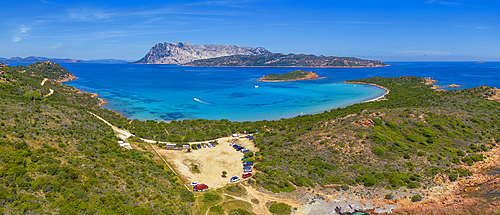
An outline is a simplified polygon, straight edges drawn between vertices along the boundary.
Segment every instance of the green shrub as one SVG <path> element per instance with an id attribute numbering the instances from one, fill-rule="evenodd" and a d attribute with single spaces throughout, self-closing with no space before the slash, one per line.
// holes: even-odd
<path id="1" fill-rule="evenodd" d="M 349 188 L 349 186 L 344 184 L 342 186 L 341 184 L 341 189 L 345 191 L 347 191 Z"/>
<path id="2" fill-rule="evenodd" d="M 291 212 L 291 206 L 288 205 L 284 203 L 274 203 L 276 204 L 272 204 L 269 210 L 271 213 L 281 215 L 289 215 Z"/>
<path id="3" fill-rule="evenodd" d="M 375 126 L 379 126 L 383 124 L 383 121 L 381 119 L 377 118 L 373 118 L 372 121 L 373 121 Z"/>
<path id="4" fill-rule="evenodd" d="M 239 209 L 234 209 L 229 212 L 229 215 L 251 215 L 253 214 L 243 209 L 237 208 Z"/>
<path id="5" fill-rule="evenodd" d="M 419 195 L 414 195 L 411 200 L 413 201 L 411 202 L 415 202 L 423 200 L 421 199 L 423 198 Z"/>
<path id="6" fill-rule="evenodd" d="M 213 214 L 214 215 L 223 215 L 225 214 L 224 211 L 223 207 L 220 205 L 216 206 L 214 206 L 210 208 L 210 211 L 209 211 L 211 215 Z"/>
<path id="7" fill-rule="evenodd" d="M 221 196 L 215 193 L 210 192 L 206 192 L 208 193 L 203 194 L 203 199 L 202 201 L 210 204 L 211 203 L 218 202 L 223 199 L 222 198 Z"/>

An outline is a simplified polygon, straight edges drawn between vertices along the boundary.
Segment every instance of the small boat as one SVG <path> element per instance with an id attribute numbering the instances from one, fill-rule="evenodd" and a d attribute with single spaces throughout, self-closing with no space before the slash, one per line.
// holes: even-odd
<path id="1" fill-rule="evenodd" d="M 259 86 L 257 85 L 255 86 L 253 87 L 255 88 L 259 88 Z"/>

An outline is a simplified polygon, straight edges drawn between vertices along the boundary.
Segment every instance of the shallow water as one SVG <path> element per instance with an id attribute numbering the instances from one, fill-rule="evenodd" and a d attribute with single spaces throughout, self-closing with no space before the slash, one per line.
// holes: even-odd
<path id="1" fill-rule="evenodd" d="M 128 118 L 145 120 L 150 119 L 167 121 L 185 119 L 226 119 L 237 121 L 273 120 L 294 117 L 298 115 L 317 113 L 375 98 L 383 94 L 383 90 L 372 86 L 347 84 L 342 81 L 378 76 L 393 77 L 409 75 L 423 77 L 433 77 L 438 80 L 439 85 L 459 84 L 466 88 L 484 85 L 500 87 L 500 63 L 477 64 L 472 62 L 398 62 L 389 67 L 375 68 L 349 68 L 343 69 L 321 68 L 275 68 L 189 67 L 162 65 L 106 64 L 61 64 L 80 79 L 65 83 L 87 92 L 97 93 L 108 102 L 106 108 L 122 113 Z M 304 81 L 269 83 L 255 81 L 264 75 L 286 73 L 297 69 L 314 72 L 327 79 Z"/>

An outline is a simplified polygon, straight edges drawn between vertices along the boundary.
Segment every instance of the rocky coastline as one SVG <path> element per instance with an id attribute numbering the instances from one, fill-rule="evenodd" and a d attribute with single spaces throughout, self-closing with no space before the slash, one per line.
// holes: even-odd
<path id="1" fill-rule="evenodd" d="M 351 187 L 347 190 L 338 190 L 334 189 L 335 185 L 326 185 L 322 187 L 318 186 L 312 191 L 302 197 L 304 203 L 296 214 L 352 214 L 356 212 L 365 212 L 371 214 L 414 214 L 418 215 L 435 214 L 490 214 L 500 211 L 500 146 L 496 145 L 490 150 L 482 153 L 486 159 L 475 163 L 472 166 L 464 165 L 457 167 L 463 169 L 470 170 L 473 175 L 466 177 L 460 177 L 455 181 L 451 181 L 446 175 L 438 175 L 435 179 L 439 185 L 427 188 L 409 189 L 402 187 L 396 190 L 360 186 Z M 422 201 L 412 201 L 412 195 L 422 195 Z"/>

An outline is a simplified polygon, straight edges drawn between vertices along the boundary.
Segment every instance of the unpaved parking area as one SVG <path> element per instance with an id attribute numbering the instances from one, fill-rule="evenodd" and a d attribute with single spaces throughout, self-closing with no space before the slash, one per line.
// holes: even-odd
<path id="1" fill-rule="evenodd" d="M 179 175 L 188 183 L 195 181 L 206 184 L 211 188 L 218 188 L 230 183 L 230 178 L 233 176 L 237 176 L 241 177 L 243 173 L 243 165 L 241 159 L 243 157 L 243 153 L 237 151 L 229 145 L 233 140 L 232 136 L 218 139 L 219 145 L 209 148 L 203 148 L 196 150 L 191 150 L 191 152 L 174 150 L 159 149 L 158 152 L 165 157 Z M 246 138 L 237 138 L 235 142 L 238 144 L 255 152 L 257 149 L 252 142 Z M 227 177 L 225 178 L 221 177 L 223 171 L 227 171 Z M 197 165 L 198 171 L 193 171 L 194 165 Z"/>

